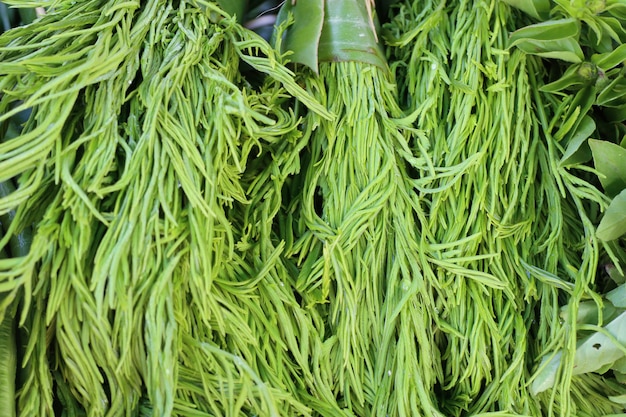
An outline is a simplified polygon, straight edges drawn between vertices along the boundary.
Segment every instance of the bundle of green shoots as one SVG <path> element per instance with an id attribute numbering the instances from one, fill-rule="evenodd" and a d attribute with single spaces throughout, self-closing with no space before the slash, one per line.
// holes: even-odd
<path id="1" fill-rule="evenodd" d="M 259 225 L 270 224 L 280 197 L 274 181 L 294 170 L 293 156 L 298 145 L 298 119 L 283 103 L 293 95 L 323 117 L 331 116 L 300 87 L 268 44 L 235 22 L 212 3 L 154 1 L 140 7 L 139 2 L 59 2 L 39 22 L 4 33 L 0 48 L 3 122 L 24 108 L 33 110 L 20 135 L 0 144 L 0 180 L 18 188 L 1 199 L 2 211 L 15 209 L 15 215 L 3 238 L 2 247 L 26 225 L 33 225 L 31 250 L 0 261 L 4 305 L 18 307 L 18 408 L 21 415 L 53 415 L 58 408 L 68 415 L 185 414 L 191 411 L 235 414 L 243 407 L 260 414 L 279 409 L 289 413 L 300 404 L 284 392 L 288 387 L 272 383 L 265 390 L 259 385 L 270 377 L 281 382 L 289 373 L 280 352 L 263 352 L 290 343 L 303 331 L 291 322 L 291 305 L 297 306 L 293 293 L 277 289 L 282 272 L 277 262 L 281 249 Z M 241 75 L 242 62 L 270 75 L 262 86 L 253 87 Z M 262 164 L 275 159 L 267 176 L 260 175 Z M 265 200 L 253 214 L 246 213 L 257 199 Z M 4 373 L 3 387 L 10 385 L 13 378 Z M 283 324 L 279 332 L 274 322 L 279 315 Z M 10 398 L 1 406 L 9 410 Z"/>
<path id="2" fill-rule="evenodd" d="M 0 407 L 6 415 L 71 416 L 279 416 L 608 416 L 623 412 L 626 401 L 626 241 L 625 100 L 622 63 L 626 60 L 626 7 L 617 1 L 429 1 L 313 0 L 281 3 L 271 45 L 236 20 L 255 2 L 97 0 L 88 2 L 12 0 L 6 3 L 32 10 L 21 26 L 0 34 L 0 313 Z M 21 19 L 0 2 L 9 21 Z M 46 7 L 33 23 L 32 7 Z"/>
<path id="3" fill-rule="evenodd" d="M 606 200 L 595 187 L 571 171 L 587 167 L 564 163 L 563 145 L 566 141 L 587 139 L 593 129 L 582 139 L 570 120 L 572 113 L 582 118 L 589 109 L 576 108 L 577 103 L 542 94 L 543 80 L 550 77 L 541 60 L 510 46 L 509 34 L 527 19 L 501 2 L 459 2 L 449 5 L 438 2 L 403 5 L 390 27 L 397 77 L 407 109 L 417 112 L 417 125 L 430 137 L 428 154 L 435 169 L 416 173 L 415 187 L 423 196 L 426 221 L 422 225 L 423 245 L 421 250 L 425 274 L 435 289 L 440 317 L 450 328 L 442 328 L 442 381 L 445 413 L 453 416 L 468 410 L 470 414 L 491 410 L 506 410 L 514 415 L 605 415 L 621 408 L 606 396 L 617 396 L 625 391 L 614 379 L 588 374 L 575 378 L 577 362 L 592 360 L 575 358 L 577 334 L 577 311 L 582 299 L 596 299 L 589 304 L 597 311 L 601 301 L 593 290 L 600 248 L 590 216 L 591 207 L 606 209 Z M 537 357 L 563 349 L 562 367 L 532 373 Z M 561 306 L 569 302 L 568 316 L 562 324 Z M 615 256 L 624 250 L 605 245 L 608 254 Z M 609 349 L 618 350 L 620 345 L 606 344 Z M 548 393 L 537 394 L 554 385 Z M 622 298 L 620 308 L 626 307 Z"/>

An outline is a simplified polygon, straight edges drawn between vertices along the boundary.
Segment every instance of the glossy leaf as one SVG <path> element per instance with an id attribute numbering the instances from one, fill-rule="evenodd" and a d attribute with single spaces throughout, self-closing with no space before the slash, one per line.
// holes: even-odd
<path id="1" fill-rule="evenodd" d="M 504 0 L 504 2 L 510 5 L 519 9 L 533 17 L 542 20 L 544 20 L 548 18 L 550 10 L 550 0 Z"/>
<path id="2" fill-rule="evenodd" d="M 574 63 L 578 63 L 582 61 L 584 57 L 581 49 L 578 43 L 575 39 L 566 39 L 546 41 L 537 41 L 528 39 L 516 42 L 515 46 L 516 46 L 525 53 L 538 56 L 544 58 L 551 58 Z"/>
<path id="3" fill-rule="evenodd" d="M 615 344 L 609 335 L 602 332 L 596 332 L 589 337 L 577 348 L 575 356 L 573 374 L 576 375 L 595 371 L 607 364 L 611 364 L 624 356 L 624 350 Z M 626 312 L 625 311 L 603 328 L 621 344 L 626 343 Z"/>
<path id="4" fill-rule="evenodd" d="M 619 346 L 614 342 L 626 344 L 626 312 L 624 312 L 604 327 L 604 332 L 595 332 L 577 347 L 574 359 L 573 375 L 578 375 L 591 372 L 595 372 L 625 356 L 623 346 Z M 539 368 L 541 371 L 534 380 L 531 386 L 531 393 L 535 395 L 552 387 L 554 384 L 562 356 L 560 351 L 552 356 L 545 357 Z"/>
<path id="5" fill-rule="evenodd" d="M 622 405 L 626 406 L 626 394 L 618 396 L 610 396 L 609 399 L 614 402 Z M 622 416 L 626 416 L 626 414 L 622 414 Z"/>
<path id="6" fill-rule="evenodd" d="M 565 151 L 561 159 L 560 163 L 564 166 L 587 162 L 591 156 L 591 152 L 589 146 L 586 142 L 588 138 L 592 135 L 596 128 L 596 125 L 593 119 L 589 116 L 585 115 L 574 133 L 569 140 Z"/>
<path id="7" fill-rule="evenodd" d="M 571 65 L 558 80 L 545 85 L 540 88 L 540 91 L 554 93 L 566 90 L 576 90 L 594 81 L 597 77 L 597 68 L 594 72 L 594 67 L 591 67 L 592 64 L 585 62 Z"/>
<path id="8" fill-rule="evenodd" d="M 607 122 L 617 123 L 626 122 L 626 103 L 623 104 L 615 105 L 605 105 L 604 109 L 603 114 Z"/>
<path id="9" fill-rule="evenodd" d="M 578 304 L 577 310 L 576 323 L 581 324 L 588 324 L 593 325 L 598 324 L 599 314 L 599 309 L 598 304 L 594 301 L 583 301 Z M 617 310 L 612 303 L 605 303 L 602 307 L 602 317 L 604 322 L 613 318 Z M 569 320 L 570 305 L 564 305 L 561 309 L 560 317 L 565 321 Z"/>
<path id="10" fill-rule="evenodd" d="M 622 24 L 623 20 L 621 21 L 613 17 L 605 16 L 598 16 L 597 19 L 603 33 L 605 35 L 620 45 L 626 36 L 626 31 Z"/>
<path id="11" fill-rule="evenodd" d="M 616 78 L 602 89 L 599 93 L 596 99 L 596 104 L 600 106 L 619 106 L 626 103 L 626 79 L 619 77 Z"/>
<path id="12" fill-rule="evenodd" d="M 626 356 L 616 361 L 613 365 L 612 369 L 615 371 L 622 373 L 626 373 Z"/>
<path id="13" fill-rule="evenodd" d="M 626 4 L 618 1 L 607 1 L 607 6 L 605 10 L 607 12 L 611 15 L 617 18 L 617 19 L 626 20 Z"/>
<path id="14" fill-rule="evenodd" d="M 511 34 L 510 41 L 514 43 L 522 39 L 530 39 L 540 41 L 546 41 L 571 38 L 578 38 L 580 31 L 579 23 L 574 19 L 561 19 L 557 20 L 552 20 L 531 25 L 519 29 Z"/>
<path id="15" fill-rule="evenodd" d="M 384 55 L 377 41 L 374 22 L 371 13 L 367 6 L 367 1 L 359 0 L 350 0 L 340 1 L 334 0 L 326 2 L 324 23 L 320 40 L 318 55 L 320 62 L 334 62 L 351 61 L 367 63 L 383 68 L 387 68 Z"/>
<path id="16" fill-rule="evenodd" d="M 547 356 L 543 358 L 539 366 L 540 371 L 531 384 L 530 391 L 532 395 L 536 395 L 549 389 L 554 386 L 554 385 L 562 356 L 562 352 L 559 351 L 551 356 Z"/>
<path id="17" fill-rule="evenodd" d="M 621 308 L 626 308 L 626 284 L 623 284 L 612 290 L 604 296 L 616 307 Z M 626 372 L 626 367 L 623 371 Z"/>
<path id="18" fill-rule="evenodd" d="M 618 268 L 611 264 L 610 264 L 605 267 L 606 272 L 609 276 L 616 284 L 620 285 L 626 283 L 626 278 L 624 275 Z"/>
<path id="19" fill-rule="evenodd" d="M 621 44 L 619 32 L 623 33 L 621 26 L 617 20 L 610 17 L 593 16 L 594 17 L 583 18 L 584 24 L 591 30 L 589 33 L 589 41 L 588 45 L 600 45 L 604 47 L 609 45 L 605 42 L 612 40 Z M 607 50 L 599 50 L 596 52 L 610 52 Z"/>
<path id="20" fill-rule="evenodd" d="M 614 371 L 614 374 L 616 381 L 622 384 L 626 385 L 626 374 L 619 372 Z M 621 417 L 626 417 L 626 414 L 622 414 Z"/>
<path id="21" fill-rule="evenodd" d="M 606 141 L 596 140 L 590 140 L 589 144 L 592 150 L 595 168 L 601 174 L 600 181 L 607 195 L 613 197 L 626 188 L 626 150 L 620 146 Z"/>
<path id="22" fill-rule="evenodd" d="M 552 13 L 562 13 L 569 16 L 574 16 L 580 19 L 582 19 L 601 13 L 604 9 L 606 4 L 604 0 L 589 0 L 585 1 L 577 0 L 553 0 L 558 6 L 552 9 Z"/>
<path id="23" fill-rule="evenodd" d="M 317 73 L 318 69 L 318 50 L 324 17 L 324 0 L 309 0 L 305 1 L 298 1 L 295 5 L 290 1 L 284 1 L 277 18 L 277 26 L 289 18 L 290 13 L 293 17 L 293 23 L 288 27 L 281 45 L 283 51 L 291 51 L 290 60 L 307 66 Z"/>
<path id="24" fill-rule="evenodd" d="M 525 27 L 516 31 L 511 35 L 510 42 L 510 47 L 516 47 L 526 53 L 535 55 L 546 58 L 553 58 L 563 60 L 569 62 L 578 63 L 583 61 L 584 55 L 578 41 L 580 30 L 579 23 L 573 19 L 563 19 L 561 20 L 553 20 Z"/>
<path id="25" fill-rule="evenodd" d="M 597 229 L 596 233 L 599 239 L 606 241 L 615 240 L 626 233 L 626 189 L 613 199 L 605 213 Z"/>
<path id="26" fill-rule="evenodd" d="M 620 285 L 604 295 L 603 303 L 600 305 L 594 300 L 587 300 L 579 302 L 575 310 L 576 314 L 576 323 L 581 324 L 587 324 L 594 325 L 598 324 L 600 306 L 602 310 L 602 322 L 606 323 L 614 319 L 626 309 L 626 285 Z M 570 320 L 569 314 L 572 310 L 570 304 L 561 307 L 560 316 L 565 322 Z"/>
<path id="27" fill-rule="evenodd" d="M 366 63 L 386 68 L 386 61 L 383 53 L 378 43 L 373 14 L 373 6 L 366 1 L 360 0 L 328 1 L 317 0 L 302 2 L 298 1 L 295 5 L 288 1 L 283 4 L 277 20 L 278 24 L 286 21 L 291 13 L 293 17 L 293 23 L 287 30 L 281 49 L 292 51 L 291 60 L 308 66 L 317 72 L 319 62 L 344 62 L 349 61 Z"/>
<path id="28" fill-rule="evenodd" d="M 609 53 L 597 54 L 592 55 L 591 60 L 594 64 L 606 71 L 626 61 L 626 44 L 624 44 L 619 46 Z"/>

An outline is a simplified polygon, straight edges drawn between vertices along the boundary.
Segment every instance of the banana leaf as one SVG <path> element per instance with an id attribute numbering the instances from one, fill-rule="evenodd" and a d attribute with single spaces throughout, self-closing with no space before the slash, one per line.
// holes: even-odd
<path id="1" fill-rule="evenodd" d="M 375 4 L 369 0 L 346 0 L 336 1 L 312 0 L 310 1 L 300 1 L 295 3 L 288 1 L 284 3 L 278 15 L 277 26 L 292 21 L 285 31 L 281 46 L 283 52 L 290 51 L 290 60 L 307 66 L 317 73 L 319 62 L 360 62 L 375 65 L 383 69 L 387 69 L 386 60 L 377 36 L 377 22 Z"/>

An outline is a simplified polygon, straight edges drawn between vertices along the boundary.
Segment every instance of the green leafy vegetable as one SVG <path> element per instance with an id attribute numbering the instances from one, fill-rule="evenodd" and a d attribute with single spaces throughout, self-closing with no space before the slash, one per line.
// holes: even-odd
<path id="1" fill-rule="evenodd" d="M 584 60 L 584 55 L 582 50 L 578 41 L 580 33 L 579 23 L 573 19 L 561 19 L 542 22 L 519 29 L 511 34 L 510 41 L 510 47 L 516 47 L 525 52 L 545 58 L 553 58 L 569 62 L 578 63 Z"/>
<path id="2" fill-rule="evenodd" d="M 626 233 L 626 189 L 625 189 L 613 198 L 603 217 L 598 226 L 597 233 L 598 238 L 607 241 L 613 240 L 618 238 Z"/>
<path id="3" fill-rule="evenodd" d="M 626 392 L 625 293 L 626 177 L 623 173 L 626 109 L 625 48 L 626 7 L 618 1 L 524 1 L 348 0 L 318 1 L 100 0 L 87 2 L 10 0 L 19 10 L 0 6 L 0 239 L 0 360 L 0 407 L 27 416 L 341 416 L 594 416 L 621 413 Z M 244 16 L 275 23 L 273 46 L 241 24 Z"/>
<path id="4" fill-rule="evenodd" d="M 570 137 L 566 148 L 560 161 L 561 165 L 575 165 L 589 161 L 591 157 L 591 151 L 587 139 L 589 139 L 596 129 L 596 125 L 593 119 L 589 116 L 585 115 L 578 126 L 576 130 Z"/>
<path id="5" fill-rule="evenodd" d="M 594 333 L 583 341 L 576 349 L 573 370 L 573 375 L 578 375 L 590 372 L 594 372 L 602 369 L 605 365 L 609 365 L 626 356 L 626 349 L 623 344 L 626 344 L 626 312 L 624 312 L 601 329 Z M 562 357 L 560 352 L 553 356 L 546 358 L 540 367 L 541 371 L 537 376 L 532 385 L 531 390 L 532 394 L 538 394 L 553 386 L 555 382 L 555 377 Z"/>
<path id="6" fill-rule="evenodd" d="M 549 16 L 550 6 L 550 1 L 546 0 L 503 0 L 507 3 L 514 7 L 518 8 L 528 14 L 538 19 L 545 19 Z"/>
<path id="7" fill-rule="evenodd" d="M 373 12 L 370 0 L 347 0 L 343 1 L 325 1 L 325 17 L 320 39 L 318 55 L 320 62 L 338 62 L 346 61 L 365 62 L 386 69 L 386 62 L 383 53 L 378 43 Z"/>
<path id="8" fill-rule="evenodd" d="M 600 175 L 600 181 L 607 195 L 614 197 L 626 188 L 626 164 L 623 163 L 626 158 L 626 150 L 620 146 L 606 141 L 594 140 L 590 140 L 589 142 L 593 155 L 595 166 Z"/>
<path id="9" fill-rule="evenodd" d="M 277 25 L 287 21 L 289 15 L 293 14 L 293 21 L 286 31 L 285 38 L 281 43 L 282 50 L 290 52 L 289 59 L 295 62 L 306 65 L 317 73 L 318 71 L 318 59 L 319 41 L 322 31 L 324 19 L 324 8 L 325 2 L 322 0 L 312 0 L 293 3 L 289 1 L 284 2 L 277 17 Z"/>

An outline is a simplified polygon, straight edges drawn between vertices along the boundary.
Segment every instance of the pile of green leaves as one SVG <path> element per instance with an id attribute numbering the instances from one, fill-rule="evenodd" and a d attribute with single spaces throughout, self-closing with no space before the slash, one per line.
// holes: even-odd
<path id="1" fill-rule="evenodd" d="M 619 1 L 311 1 L 246 1 L 100 0 L 87 2 L 11 0 L 0 4 L 0 258 L 0 407 L 10 415 L 131 416 L 266 416 L 609 416 L 624 411 L 626 391 L 626 166 L 624 73 L 626 7 Z M 271 44 L 244 26 L 275 18 Z M 36 19 L 34 6 L 47 8 Z"/>
<path id="2" fill-rule="evenodd" d="M 623 64 L 626 60 L 624 17 L 626 17 L 626 5 L 620 2 L 608 1 L 587 2 L 536 1 L 513 3 L 541 22 L 517 29 L 511 36 L 511 45 L 533 55 L 543 57 L 544 69 L 543 83 L 538 89 L 543 96 L 544 122 L 550 127 L 545 131 L 555 139 L 560 169 L 575 174 L 578 182 L 584 181 L 601 187 L 605 195 L 601 199 L 589 198 L 598 204 L 584 208 L 591 222 L 598 225 L 594 235 L 599 241 L 600 264 L 607 265 L 604 277 L 609 276 L 608 285 L 599 279 L 595 288 L 599 293 L 606 292 L 603 300 L 571 302 L 563 309 L 562 316 L 572 327 L 572 333 L 579 337 L 574 358 L 573 374 L 611 371 L 620 383 L 626 382 L 624 365 L 626 357 L 624 330 L 626 301 L 624 297 L 624 236 L 626 232 L 626 190 L 625 139 L 626 101 Z M 533 386 L 533 392 L 540 392 L 552 386 L 561 356 L 559 352 L 544 361 L 545 366 Z M 626 405 L 626 397 L 622 395 L 613 399 Z M 598 279 L 603 277 L 602 268 L 598 268 Z"/>
<path id="3" fill-rule="evenodd" d="M 598 250 L 591 224 L 584 209 L 579 208 L 589 196 L 601 202 L 603 197 L 589 184 L 578 182 L 574 176 L 555 167 L 554 140 L 540 131 L 543 126 L 535 96 L 541 83 L 542 61 L 510 47 L 509 34 L 521 18 L 519 14 L 501 2 L 414 3 L 403 5 L 387 28 L 393 63 L 403 103 L 417 118 L 416 124 L 429 140 L 415 143 L 413 153 L 429 157 L 429 169 L 415 172 L 415 189 L 423 208 L 421 266 L 432 286 L 440 324 L 438 344 L 441 348 L 440 407 L 447 416 L 501 410 L 516 415 L 596 415 L 620 409 L 594 388 L 600 382 L 594 374 L 573 382 L 566 374 L 549 397 L 533 395 L 529 386 L 538 376 L 534 373 L 537 356 L 556 347 L 572 347 L 575 341 L 559 318 L 561 302 L 588 293 L 596 274 Z"/>

